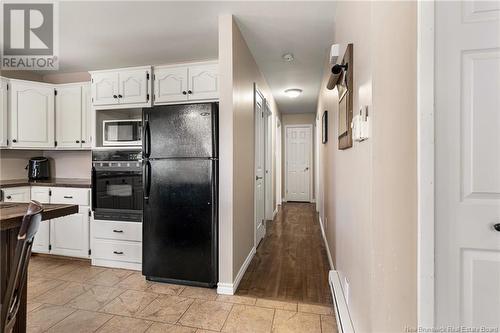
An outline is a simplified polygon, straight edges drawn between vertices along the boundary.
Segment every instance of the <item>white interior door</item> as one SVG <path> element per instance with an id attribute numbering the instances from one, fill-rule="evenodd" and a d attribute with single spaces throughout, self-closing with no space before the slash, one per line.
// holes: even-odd
<path id="1" fill-rule="evenodd" d="M 499 32 L 500 2 L 471 1 L 467 2 L 436 2 L 435 78 L 436 136 L 435 162 L 436 166 L 436 268 L 436 326 L 447 325 L 477 327 L 485 326 L 498 328 L 500 324 L 500 232 L 494 228 L 500 229 L 500 148 L 500 37 Z"/>
<path id="2" fill-rule="evenodd" d="M 297 126 L 286 126 L 286 201 L 295 201 L 310 202 L 311 196 L 310 190 L 311 180 L 312 125 L 299 125 Z"/>
<path id="3" fill-rule="evenodd" d="M 264 180 L 265 172 L 265 158 L 264 154 L 265 150 L 264 135 L 265 137 L 264 128 L 264 100 L 261 94 L 255 89 L 255 245 L 257 246 L 261 240 L 265 235 L 266 230 L 265 229 L 265 184 Z"/>

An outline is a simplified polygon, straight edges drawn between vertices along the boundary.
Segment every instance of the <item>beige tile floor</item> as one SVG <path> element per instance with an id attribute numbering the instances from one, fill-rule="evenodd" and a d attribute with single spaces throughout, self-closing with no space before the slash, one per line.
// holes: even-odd
<path id="1" fill-rule="evenodd" d="M 138 272 L 126 270 L 95 267 L 84 261 L 58 259 L 40 256 L 32 256 L 29 268 L 28 291 L 28 332 L 58 332 L 62 333 L 107 332 L 124 332 L 129 333 L 142 332 L 155 333 L 160 332 L 181 333 L 198 332 L 250 332 L 254 333 L 267 332 L 297 332 L 324 333 L 337 332 L 332 306 L 313 304 L 306 304 L 241 296 L 216 295 L 215 290 L 177 285 L 149 282 Z"/>

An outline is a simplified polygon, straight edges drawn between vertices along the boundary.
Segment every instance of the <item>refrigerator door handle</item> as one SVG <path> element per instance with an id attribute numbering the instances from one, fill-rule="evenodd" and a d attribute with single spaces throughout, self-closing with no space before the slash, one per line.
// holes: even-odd
<path id="1" fill-rule="evenodd" d="M 151 133 L 150 128 L 149 121 L 146 117 L 145 121 L 144 130 L 144 138 L 143 142 L 144 148 L 143 146 L 144 156 L 145 158 L 149 158 L 149 157 L 151 153 Z"/>
<path id="2" fill-rule="evenodd" d="M 144 192 L 144 198 L 146 201 L 149 200 L 151 184 L 151 164 L 149 160 L 145 160 L 147 161 L 144 161 L 144 187 L 145 185 Z"/>

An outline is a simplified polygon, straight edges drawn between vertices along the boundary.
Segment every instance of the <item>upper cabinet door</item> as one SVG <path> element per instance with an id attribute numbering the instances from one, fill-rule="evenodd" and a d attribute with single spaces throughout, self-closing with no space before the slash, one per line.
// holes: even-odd
<path id="1" fill-rule="evenodd" d="M 103 73 L 96 73 L 92 75 L 92 96 L 94 105 L 110 105 L 119 103 L 118 93 L 119 89 L 119 76 L 118 72 L 105 72 Z"/>
<path id="2" fill-rule="evenodd" d="M 188 96 L 189 100 L 198 100 L 217 99 L 219 96 L 219 90 L 218 67 L 217 63 L 211 63 L 207 64 L 203 64 L 190 66 L 188 71 L 189 73 L 188 92 Z"/>
<path id="3" fill-rule="evenodd" d="M 188 67 L 184 66 L 179 66 L 177 67 L 159 67 L 155 68 L 154 93 L 155 103 L 164 103 L 180 101 L 186 101 L 187 99 Z"/>
<path id="4" fill-rule="evenodd" d="M 149 86 L 150 70 L 139 69 L 137 70 L 130 70 L 120 71 L 119 76 L 119 93 L 118 95 L 120 104 L 126 104 L 147 103 L 149 100 Z"/>
<path id="5" fill-rule="evenodd" d="M 66 148 L 77 148 L 81 147 L 82 127 L 82 86 L 78 85 L 72 86 L 57 87 L 56 104 L 56 135 L 57 147 Z"/>
<path id="6" fill-rule="evenodd" d="M 0 77 L 0 147 L 6 147 L 8 138 L 7 133 L 8 133 L 7 128 L 7 114 L 8 110 L 7 97 L 7 87 L 8 81 Z"/>
<path id="7" fill-rule="evenodd" d="M 91 100 L 90 85 L 85 83 L 82 87 L 82 102 L 81 100 L 82 107 L 81 122 L 82 126 L 81 129 L 82 133 L 81 140 L 81 144 L 82 148 L 90 148 L 92 141 L 92 129 L 91 124 L 92 120 L 91 113 Z"/>
<path id="8" fill-rule="evenodd" d="M 54 147 L 54 88 L 50 86 L 29 82 L 11 81 L 11 101 L 10 124 L 11 146 L 14 148 L 18 147 L 27 148 L 49 148 Z"/>

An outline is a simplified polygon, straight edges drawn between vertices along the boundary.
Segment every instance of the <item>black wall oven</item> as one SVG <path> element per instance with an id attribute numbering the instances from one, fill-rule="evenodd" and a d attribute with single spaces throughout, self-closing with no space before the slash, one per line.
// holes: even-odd
<path id="1" fill-rule="evenodd" d="M 101 151 L 92 151 L 92 208 L 94 212 L 94 219 L 99 220 L 127 221 L 142 222 L 143 210 L 143 192 L 141 151 L 137 150 L 133 151 L 129 150 L 124 151 L 116 150 L 105 150 Z"/>

